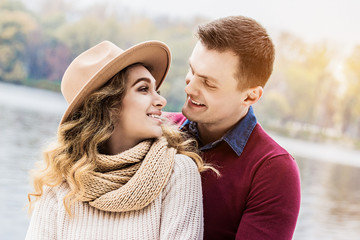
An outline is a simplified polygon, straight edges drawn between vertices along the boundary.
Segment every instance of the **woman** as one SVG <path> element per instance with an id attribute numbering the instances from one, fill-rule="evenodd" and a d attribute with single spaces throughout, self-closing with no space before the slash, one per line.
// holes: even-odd
<path id="1" fill-rule="evenodd" d="M 168 72 L 170 64 L 170 51 L 165 44 L 155 41 L 144 42 L 124 51 L 110 42 L 105 41 L 82 53 L 70 64 L 63 77 L 61 86 L 62 92 L 69 105 L 61 120 L 58 131 L 58 140 L 56 146 L 44 153 L 45 165 L 34 173 L 34 183 L 35 193 L 29 194 L 30 207 L 35 204 L 26 239 L 201 239 L 203 232 L 201 182 L 199 172 L 208 168 L 197 154 L 192 151 L 191 141 L 185 141 L 179 131 L 163 124 L 161 109 L 165 106 L 166 100 L 156 92 Z M 37 201 L 32 201 L 30 196 L 35 196 Z"/>

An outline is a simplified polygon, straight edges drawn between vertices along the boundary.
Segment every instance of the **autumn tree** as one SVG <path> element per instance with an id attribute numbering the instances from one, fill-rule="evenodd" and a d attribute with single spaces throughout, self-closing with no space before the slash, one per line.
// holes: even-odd
<path id="1" fill-rule="evenodd" d="M 287 121 L 292 121 L 307 124 L 315 124 L 321 127 L 329 127 L 334 124 L 338 97 L 337 86 L 338 82 L 331 71 L 331 67 L 333 53 L 329 51 L 327 45 L 321 43 L 309 44 L 298 38 L 290 34 L 281 34 L 276 42 L 276 58 L 274 71 L 268 84 L 261 105 L 259 104 L 258 109 L 267 116 L 273 118 L 278 119 L 283 123 Z"/>
<path id="2" fill-rule="evenodd" d="M 355 137 L 360 138 L 360 76 L 360 45 L 357 45 L 354 49 L 352 53 L 347 59 L 345 63 L 345 68 L 344 70 L 346 78 L 346 89 L 344 92 L 342 105 L 343 121 L 343 132 L 348 135 Z"/>
<path id="3" fill-rule="evenodd" d="M 20 2 L 14 1 L 1 1 L 0 4 L 0 79 L 5 81 L 18 82 L 25 79 L 28 76 L 27 55 L 26 55 L 28 36 L 38 28 L 38 26 L 33 16 L 25 10 L 24 6 Z"/>

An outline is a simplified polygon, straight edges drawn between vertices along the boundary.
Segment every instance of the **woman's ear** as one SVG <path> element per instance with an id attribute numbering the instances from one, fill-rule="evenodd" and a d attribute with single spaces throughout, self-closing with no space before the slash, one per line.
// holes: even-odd
<path id="1" fill-rule="evenodd" d="M 258 87 L 249 88 L 247 91 L 247 99 L 246 97 L 245 102 L 249 105 L 255 104 L 261 97 L 263 92 L 263 88 L 260 86 L 256 86 Z"/>

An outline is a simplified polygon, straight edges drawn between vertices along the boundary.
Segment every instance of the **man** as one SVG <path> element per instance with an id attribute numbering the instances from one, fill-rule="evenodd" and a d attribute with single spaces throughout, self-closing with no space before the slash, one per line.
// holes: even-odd
<path id="1" fill-rule="evenodd" d="M 233 16 L 216 20 L 198 28 L 197 35 L 199 39 L 189 59 L 190 68 L 186 78 L 186 87 L 187 99 L 182 110 L 183 115 L 179 113 L 175 114 L 171 117 L 185 131 L 189 132 L 197 138 L 204 160 L 218 169 L 222 176 L 216 176 L 213 171 L 204 172 L 202 176 L 204 205 L 204 239 L 257 239 L 274 239 L 279 240 L 292 238 L 300 207 L 300 183 L 298 167 L 292 156 L 272 139 L 257 122 L 252 105 L 258 101 L 262 95 L 264 87 L 272 72 L 274 59 L 274 46 L 265 29 L 255 21 L 249 18 L 240 16 Z"/>

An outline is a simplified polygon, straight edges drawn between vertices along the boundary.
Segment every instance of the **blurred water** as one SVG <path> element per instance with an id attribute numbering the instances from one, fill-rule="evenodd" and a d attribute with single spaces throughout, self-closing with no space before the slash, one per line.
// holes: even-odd
<path id="1" fill-rule="evenodd" d="M 27 193 L 31 190 L 28 171 L 33 167 L 35 161 L 41 159 L 41 150 L 54 135 L 61 115 L 66 106 L 65 102 L 60 94 L 52 92 L 20 86 L 4 84 L 0 82 L 0 239 L 24 239 L 28 222 L 28 218 L 26 206 L 27 202 Z"/>
<path id="2" fill-rule="evenodd" d="M 0 82 L 0 239 L 9 240 L 24 239 L 29 220 L 26 209 L 27 199 L 27 194 L 31 189 L 28 172 L 33 166 L 35 161 L 41 159 L 41 150 L 52 140 L 55 135 L 58 123 L 66 106 L 65 102 L 60 94 L 52 92 L 20 86 L 5 84 Z M 335 240 L 360 240 L 360 152 L 323 144 L 310 143 L 298 140 L 274 136 L 277 141 L 291 152 L 296 158 L 301 172 L 302 186 L 302 201 L 299 219 L 294 237 L 295 240 L 313 240 L 318 239 Z"/>

